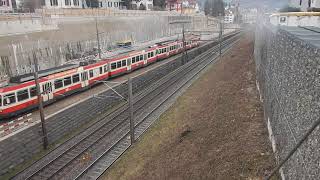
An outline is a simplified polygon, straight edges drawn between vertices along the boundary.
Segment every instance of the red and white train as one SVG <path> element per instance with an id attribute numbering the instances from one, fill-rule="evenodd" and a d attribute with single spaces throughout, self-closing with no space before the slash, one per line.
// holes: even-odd
<path id="1" fill-rule="evenodd" d="M 183 45 L 182 41 L 176 40 L 155 44 L 157 45 L 140 50 L 135 50 L 104 59 L 91 64 L 87 63 L 80 63 L 80 65 L 66 65 L 59 67 L 41 71 L 39 73 L 39 82 L 43 101 L 45 105 L 49 104 L 60 98 L 85 89 L 103 80 L 123 74 L 148 65 L 162 59 L 181 53 L 183 50 Z M 0 118 L 2 119 L 15 116 L 30 110 L 38 106 L 37 95 L 33 74 L 27 74 L 11 78 L 10 85 L 0 88 Z M 190 49 L 199 46 L 199 37 L 194 36 L 185 41 L 186 45 L 186 49 Z"/>

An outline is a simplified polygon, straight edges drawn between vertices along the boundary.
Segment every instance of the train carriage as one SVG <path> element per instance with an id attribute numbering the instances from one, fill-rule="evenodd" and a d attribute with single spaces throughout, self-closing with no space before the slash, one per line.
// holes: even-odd
<path id="1" fill-rule="evenodd" d="M 155 62 L 177 54 L 183 51 L 183 46 L 182 41 L 177 40 L 158 43 L 153 46 L 138 50 L 126 50 L 125 52 L 104 58 L 100 61 L 96 62 L 81 62 L 78 64 L 69 64 L 58 67 L 45 70 L 39 72 L 39 83 L 41 96 L 45 105 L 49 104 L 58 99 L 63 98 L 73 93 L 84 90 L 104 80 L 130 72 L 148 65 Z M 30 110 L 36 107 L 38 103 L 35 83 L 33 75 L 32 73 L 14 77 L 13 77 L 10 84 L 8 86 L 0 88 L 0 119 L 11 117 Z M 186 42 L 186 48 L 190 49 L 200 44 L 195 37 L 191 37 Z"/>

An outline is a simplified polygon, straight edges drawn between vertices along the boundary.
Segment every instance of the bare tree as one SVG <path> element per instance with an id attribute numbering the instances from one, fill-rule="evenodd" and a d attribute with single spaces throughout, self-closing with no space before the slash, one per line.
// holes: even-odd
<path id="1" fill-rule="evenodd" d="M 20 10 L 24 12 L 33 12 L 36 10 L 34 9 L 38 9 L 41 8 L 42 2 L 41 0 L 22 0 L 18 8 Z"/>

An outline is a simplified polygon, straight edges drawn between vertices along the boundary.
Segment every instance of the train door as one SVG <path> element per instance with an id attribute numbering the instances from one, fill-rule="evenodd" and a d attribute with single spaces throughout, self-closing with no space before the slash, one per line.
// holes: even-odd
<path id="1" fill-rule="evenodd" d="M 47 82 L 43 84 L 42 85 L 42 90 L 43 94 L 42 92 L 43 101 L 45 102 L 50 100 L 53 99 L 53 95 L 52 82 Z"/>
<path id="2" fill-rule="evenodd" d="M 147 65 L 148 55 L 148 53 L 144 54 L 144 58 L 143 56 L 144 60 L 144 65 Z"/>
<path id="3" fill-rule="evenodd" d="M 131 58 L 128 58 L 127 61 L 127 70 L 128 72 L 131 71 Z"/>
<path id="4" fill-rule="evenodd" d="M 85 71 L 81 73 L 81 83 L 82 87 L 88 86 L 89 84 L 88 77 L 88 73 L 89 72 Z"/>

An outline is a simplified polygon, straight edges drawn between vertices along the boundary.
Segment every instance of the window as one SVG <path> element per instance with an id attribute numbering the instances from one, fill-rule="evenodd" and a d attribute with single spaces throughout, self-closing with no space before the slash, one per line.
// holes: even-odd
<path id="1" fill-rule="evenodd" d="M 15 94 L 13 93 L 5 95 L 4 94 L 4 99 L 3 97 L 4 101 L 3 104 L 4 106 L 12 104 L 16 102 Z"/>
<path id="2" fill-rule="evenodd" d="M 280 23 L 285 23 L 286 21 L 286 17 L 280 17 Z"/>
<path id="3" fill-rule="evenodd" d="M 104 72 L 107 72 L 108 70 L 108 66 L 106 64 L 104 67 Z"/>
<path id="4" fill-rule="evenodd" d="M 0 106 L 2 106 L 2 96 L 0 96 Z"/>
<path id="5" fill-rule="evenodd" d="M 111 66 L 112 71 L 114 69 L 116 69 L 116 63 L 112 63 Z"/>
<path id="6" fill-rule="evenodd" d="M 37 95 L 37 92 L 36 87 L 32 87 L 29 89 L 30 97 L 33 97 Z"/>
<path id="7" fill-rule="evenodd" d="M 57 79 L 59 80 L 55 80 L 54 83 L 55 89 L 58 89 L 63 87 L 63 84 L 62 79 Z"/>
<path id="8" fill-rule="evenodd" d="M 68 77 L 64 78 L 64 86 L 67 86 L 71 84 L 72 83 L 71 78 L 72 77 Z"/>
<path id="9" fill-rule="evenodd" d="M 94 70 L 89 70 L 89 77 L 92 78 L 94 76 L 93 71 Z"/>
<path id="10" fill-rule="evenodd" d="M 136 61 L 137 63 L 140 59 L 139 56 L 136 56 Z"/>
<path id="11" fill-rule="evenodd" d="M 115 1 L 114 3 L 114 7 L 117 7 L 117 3 Z"/>
<path id="12" fill-rule="evenodd" d="M 151 52 L 151 57 L 155 56 L 154 55 L 154 52 Z"/>
<path id="13" fill-rule="evenodd" d="M 103 74 L 103 68 L 101 67 L 99 67 L 100 74 Z"/>
<path id="14" fill-rule="evenodd" d="M 132 57 L 132 63 L 136 63 L 135 62 L 136 57 Z"/>
<path id="15" fill-rule="evenodd" d="M 120 68 L 121 66 L 121 61 L 118 61 L 117 64 L 117 68 Z"/>
<path id="16" fill-rule="evenodd" d="M 88 72 L 86 71 L 82 73 L 81 72 L 81 77 L 82 81 L 84 81 L 88 80 Z"/>
<path id="17" fill-rule="evenodd" d="M 140 55 L 140 60 L 143 60 L 143 55 Z"/>
<path id="18" fill-rule="evenodd" d="M 150 51 L 148 54 L 148 58 L 150 58 L 150 53 L 151 55 Z"/>
<path id="19" fill-rule="evenodd" d="M 28 89 L 26 89 L 24 90 L 18 91 L 17 94 L 17 98 L 19 102 L 25 100 L 29 98 L 29 96 Z"/>
<path id="20" fill-rule="evenodd" d="M 79 74 L 75 74 L 77 75 L 73 75 L 72 78 L 73 83 L 76 83 L 80 81 L 80 77 Z"/>
<path id="21" fill-rule="evenodd" d="M 122 66 L 126 66 L 126 60 L 122 60 Z"/>

